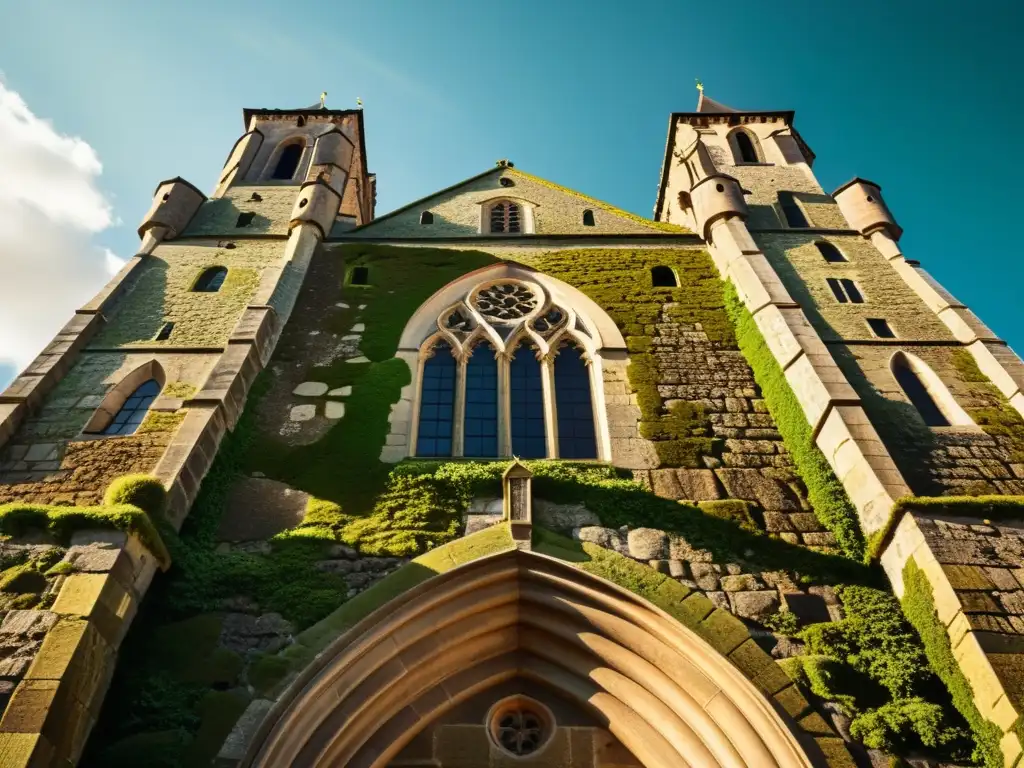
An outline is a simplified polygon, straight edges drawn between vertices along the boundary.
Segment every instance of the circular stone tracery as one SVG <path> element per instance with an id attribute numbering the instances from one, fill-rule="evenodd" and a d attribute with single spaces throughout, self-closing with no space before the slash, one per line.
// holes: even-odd
<path id="1" fill-rule="evenodd" d="M 489 718 L 488 729 L 494 744 L 509 754 L 520 757 L 534 754 L 544 746 L 550 737 L 553 730 L 553 722 L 547 708 L 525 697 L 517 696 L 500 701 L 493 706 Z"/>
<path id="2" fill-rule="evenodd" d="M 474 306 L 484 317 L 501 322 L 512 322 L 525 316 L 537 308 L 539 301 L 535 293 L 528 286 L 518 283 L 500 283 L 480 290 L 473 299 Z"/>

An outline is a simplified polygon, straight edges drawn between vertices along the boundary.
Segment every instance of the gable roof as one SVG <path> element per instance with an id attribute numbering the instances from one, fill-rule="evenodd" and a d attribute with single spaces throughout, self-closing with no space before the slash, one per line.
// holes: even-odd
<path id="1" fill-rule="evenodd" d="M 517 169 L 509 165 L 492 168 L 413 201 L 367 223 L 345 232 L 345 236 L 368 229 L 378 223 L 389 219 L 414 208 L 421 207 L 425 203 L 458 190 L 488 176 L 499 176 L 503 174 L 519 177 L 554 190 L 577 198 L 595 207 L 654 230 L 675 234 L 693 234 L 683 226 L 650 220 L 624 210 L 605 202 Z"/>

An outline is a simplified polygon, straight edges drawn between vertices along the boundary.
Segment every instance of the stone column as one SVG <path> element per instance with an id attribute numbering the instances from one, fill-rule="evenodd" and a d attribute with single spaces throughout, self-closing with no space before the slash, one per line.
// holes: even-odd
<path id="1" fill-rule="evenodd" d="M 456 372 L 452 419 L 452 457 L 460 457 L 464 455 L 464 448 L 465 424 L 464 426 L 466 391 L 466 377 L 468 358 L 473 352 L 471 350 L 459 356 L 456 362 Z"/>
<path id="2" fill-rule="evenodd" d="M 497 353 L 498 405 L 498 446 L 499 456 L 512 456 L 511 433 L 510 369 L 512 354 L 504 350 Z"/>
<path id="3" fill-rule="evenodd" d="M 541 371 L 542 388 L 545 428 L 546 450 L 548 458 L 558 458 L 559 454 L 558 443 L 558 430 L 554 364 L 554 357 L 558 351 L 551 351 L 539 356 Z"/>

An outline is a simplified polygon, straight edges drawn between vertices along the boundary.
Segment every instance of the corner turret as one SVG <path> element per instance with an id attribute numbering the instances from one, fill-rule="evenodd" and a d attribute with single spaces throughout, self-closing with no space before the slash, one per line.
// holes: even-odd
<path id="1" fill-rule="evenodd" d="M 832 194 L 842 213 L 852 228 L 867 237 L 878 231 L 886 231 L 896 242 L 901 238 L 902 231 L 887 207 L 881 195 L 879 186 L 873 182 L 858 177 L 837 188 Z"/>
<path id="2" fill-rule="evenodd" d="M 676 138 L 678 149 L 676 153 L 679 163 L 685 167 L 687 174 L 679 194 L 679 204 L 683 211 L 692 215 L 697 229 L 705 240 L 710 240 L 711 227 L 717 220 L 735 217 L 746 219 L 748 211 L 740 184 L 734 177 L 718 172 L 710 153 L 696 130 L 692 126 L 684 124 L 679 126 Z"/>
<path id="3" fill-rule="evenodd" d="M 143 242 L 140 253 L 150 253 L 160 240 L 173 238 L 183 232 L 200 207 L 207 199 L 206 195 L 193 185 L 180 177 L 160 182 L 155 192 L 152 205 L 139 226 L 138 233 Z"/>

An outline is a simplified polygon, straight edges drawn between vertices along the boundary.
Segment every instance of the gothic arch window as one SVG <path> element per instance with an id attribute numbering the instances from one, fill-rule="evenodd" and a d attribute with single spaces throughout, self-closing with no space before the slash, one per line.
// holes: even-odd
<path id="1" fill-rule="evenodd" d="M 522 210 L 518 203 L 510 201 L 500 201 L 495 203 L 490 207 L 488 217 L 490 233 L 499 234 L 519 234 L 523 231 Z"/>
<path id="2" fill-rule="evenodd" d="M 408 343 L 419 348 L 410 442 L 416 456 L 500 457 L 597 459 L 609 450 L 600 448 L 603 420 L 603 377 L 600 351 L 605 317 L 583 318 L 569 302 L 552 295 L 547 288 L 530 280 L 513 277 L 464 283 L 465 288 L 452 292 L 429 313 L 437 321 L 412 320 L 420 330 Z M 589 300 L 581 294 L 572 300 L 586 304 Z"/>
<path id="3" fill-rule="evenodd" d="M 757 146 L 757 139 L 744 129 L 738 129 L 731 134 L 733 144 L 735 164 L 756 163 L 761 161 Z"/>
<path id="4" fill-rule="evenodd" d="M 822 257 L 827 262 L 838 263 L 847 262 L 848 260 L 839 249 L 838 247 L 833 244 L 826 241 L 816 241 L 815 245 Z"/>
<path id="5" fill-rule="evenodd" d="M 974 425 L 973 421 L 959 405 L 939 378 L 930 368 L 917 358 L 900 351 L 894 354 L 890 362 L 890 369 L 895 380 L 928 426 L 937 427 L 947 427 L 953 425 Z"/>
<path id="6" fill-rule="evenodd" d="M 300 142 L 293 142 L 284 146 L 280 152 L 273 172 L 271 178 L 275 180 L 289 180 L 293 179 L 298 169 L 304 148 L 304 143 Z"/>
<path id="7" fill-rule="evenodd" d="M 558 418 L 558 453 L 560 458 L 575 459 L 596 459 L 597 455 L 594 418 L 589 375 L 584 354 L 575 344 L 568 344 L 560 349 L 554 364 L 555 376 L 556 403 Z"/>
<path id="8" fill-rule="evenodd" d="M 228 271 L 226 267 L 220 266 L 214 266 L 204 270 L 194 284 L 192 290 L 194 292 L 218 292 L 222 286 L 226 277 Z"/>
<path id="9" fill-rule="evenodd" d="M 592 210 L 588 209 L 583 212 L 583 217 L 582 221 L 584 226 L 595 226 L 595 221 L 594 214 Z"/>
<path id="10" fill-rule="evenodd" d="M 420 218 L 420 225 L 431 225 L 434 221 L 434 217 L 431 211 L 422 211 Z"/>
<path id="11" fill-rule="evenodd" d="M 439 342 L 429 347 L 422 371 L 419 419 L 416 452 L 418 456 L 452 456 L 452 445 L 456 362 L 450 346 L 444 342 Z"/>
<path id="12" fill-rule="evenodd" d="M 154 379 L 149 379 L 134 390 L 102 432 L 106 435 L 128 435 L 134 433 L 141 424 L 153 402 L 161 390 L 160 384 Z"/>
<path id="13" fill-rule="evenodd" d="M 674 271 L 671 267 L 660 265 L 651 268 L 652 287 L 678 287 L 678 282 Z"/>
<path id="14" fill-rule="evenodd" d="M 142 422 L 163 387 L 165 376 L 161 366 L 154 360 L 136 369 L 124 377 L 105 397 L 82 431 L 86 434 L 105 436 L 129 435 L 134 433 Z"/>

